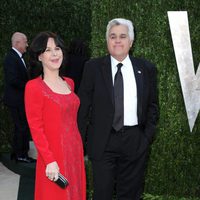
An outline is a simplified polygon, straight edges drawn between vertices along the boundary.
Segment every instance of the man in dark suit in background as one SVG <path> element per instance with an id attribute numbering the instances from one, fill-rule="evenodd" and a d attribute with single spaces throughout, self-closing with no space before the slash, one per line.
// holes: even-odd
<path id="1" fill-rule="evenodd" d="M 94 200 L 112 200 L 114 186 L 116 183 L 116 195 L 118 200 L 138 200 L 142 198 L 144 183 L 144 177 L 150 145 L 154 135 L 158 118 L 158 102 L 156 76 L 156 69 L 154 65 L 143 59 L 139 59 L 129 56 L 129 51 L 132 45 L 134 38 L 133 23 L 129 20 L 119 18 L 111 20 L 108 24 L 106 35 L 108 51 L 110 55 L 100 58 L 90 60 L 86 63 L 79 92 L 80 101 L 81 103 L 78 118 L 79 127 L 83 140 L 87 147 L 87 153 L 92 162 L 94 186 Z"/>
<path id="2" fill-rule="evenodd" d="M 72 78 L 74 82 L 75 86 L 75 90 L 74 88 L 75 93 L 77 93 L 80 85 L 81 80 L 85 62 L 88 60 L 89 60 L 88 51 L 88 47 L 85 41 L 81 39 L 75 38 L 70 42 L 70 43 L 68 51 L 67 63 L 66 68 L 64 74 L 68 77 Z"/>
<path id="3" fill-rule="evenodd" d="M 29 130 L 27 122 L 26 117 L 24 106 L 24 93 L 25 85 L 28 80 L 26 64 L 25 63 L 22 56 L 26 51 L 27 47 L 28 47 L 27 38 L 25 34 L 19 32 L 15 32 L 12 36 L 11 41 L 12 47 L 6 56 L 4 62 L 5 87 L 4 94 L 4 102 L 8 107 L 11 113 L 12 118 L 14 125 L 14 133 L 12 145 L 12 150 L 11 159 L 15 159 L 16 161 L 28 163 L 35 161 L 28 156 L 29 146 Z"/>

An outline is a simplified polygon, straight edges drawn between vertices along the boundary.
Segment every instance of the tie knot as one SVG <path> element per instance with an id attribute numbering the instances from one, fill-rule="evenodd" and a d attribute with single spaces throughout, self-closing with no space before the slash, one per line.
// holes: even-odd
<path id="1" fill-rule="evenodd" d="M 117 66 L 118 69 L 120 70 L 123 65 L 122 63 L 118 63 Z"/>

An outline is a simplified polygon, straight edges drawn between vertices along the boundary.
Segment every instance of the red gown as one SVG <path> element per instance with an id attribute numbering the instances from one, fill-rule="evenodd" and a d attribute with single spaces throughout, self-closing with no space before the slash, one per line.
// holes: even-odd
<path id="1" fill-rule="evenodd" d="M 83 148 L 81 138 L 77 125 L 77 113 L 80 103 L 78 98 L 73 91 L 74 89 L 74 84 L 72 80 L 66 77 L 65 80 L 71 88 L 72 92 L 69 94 L 59 94 L 52 91 L 39 76 L 38 78 L 32 80 L 27 83 L 25 91 L 25 104 L 27 117 L 33 140 L 38 151 L 38 155 L 36 169 L 35 198 L 35 200 L 86 200 L 86 187 Z M 69 183 L 66 189 L 62 189 L 56 184 L 48 179 L 45 174 L 46 165 L 54 161 L 57 162 L 61 173 L 68 179 Z"/>

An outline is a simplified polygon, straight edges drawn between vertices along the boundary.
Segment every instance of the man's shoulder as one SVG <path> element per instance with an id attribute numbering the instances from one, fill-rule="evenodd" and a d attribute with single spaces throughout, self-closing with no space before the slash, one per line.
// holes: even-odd
<path id="1" fill-rule="evenodd" d="M 110 56 L 101 56 L 103 57 L 98 57 L 92 58 L 86 62 L 91 64 L 95 63 L 100 63 L 104 62 L 109 59 L 110 59 Z"/>
<path id="2" fill-rule="evenodd" d="M 130 56 L 130 58 L 132 62 L 133 63 L 137 66 L 139 67 L 146 68 L 155 68 L 155 64 L 148 60 L 144 58 L 141 58 Z"/>
<path id="3" fill-rule="evenodd" d="M 8 56 L 18 56 L 17 52 L 13 49 L 12 48 L 8 50 L 7 55 Z"/>
<path id="4" fill-rule="evenodd" d="M 90 72 L 90 70 L 93 71 L 97 71 L 101 69 L 103 69 L 101 68 L 110 64 L 110 56 L 104 56 L 102 57 L 92 58 L 86 62 L 85 66 Z"/>
<path id="5" fill-rule="evenodd" d="M 12 60 L 10 59 L 15 60 L 19 59 L 19 57 L 16 52 L 12 49 L 10 49 L 5 56 L 4 62 L 5 61 L 6 62 L 8 60 Z"/>

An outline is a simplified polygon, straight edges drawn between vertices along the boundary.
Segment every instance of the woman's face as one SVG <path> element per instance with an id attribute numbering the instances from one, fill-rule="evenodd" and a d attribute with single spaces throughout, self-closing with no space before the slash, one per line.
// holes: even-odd
<path id="1" fill-rule="evenodd" d="M 46 50 L 41 54 L 40 54 L 38 58 L 42 63 L 44 72 L 47 70 L 48 71 L 52 71 L 59 70 L 60 67 L 62 63 L 63 59 L 63 53 L 61 48 L 57 46 L 56 46 L 55 42 L 53 38 L 49 38 L 47 44 Z"/>

